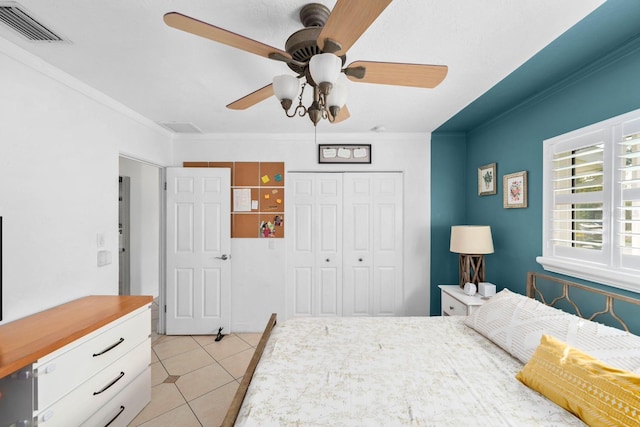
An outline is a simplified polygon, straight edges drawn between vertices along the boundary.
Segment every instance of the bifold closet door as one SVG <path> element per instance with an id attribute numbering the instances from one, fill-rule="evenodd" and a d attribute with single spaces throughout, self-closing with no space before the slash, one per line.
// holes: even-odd
<path id="1" fill-rule="evenodd" d="M 370 315 L 377 316 L 402 314 L 402 279 L 403 211 L 402 206 L 403 196 L 402 173 L 345 173 L 343 179 L 343 315 L 348 316 Z"/>
<path id="2" fill-rule="evenodd" d="M 365 316 L 401 315 L 403 303 L 402 263 L 403 227 L 403 189 L 401 173 L 342 173 L 289 173 L 288 178 L 291 190 L 288 190 L 287 267 L 286 299 L 287 317 L 310 316 Z"/>
<path id="3" fill-rule="evenodd" d="M 318 174 L 314 173 L 293 173 L 288 175 L 291 191 L 287 190 L 290 203 L 287 210 L 289 241 L 287 277 L 287 317 L 310 316 L 336 316 L 341 314 L 342 306 L 342 175 L 337 173 Z"/>

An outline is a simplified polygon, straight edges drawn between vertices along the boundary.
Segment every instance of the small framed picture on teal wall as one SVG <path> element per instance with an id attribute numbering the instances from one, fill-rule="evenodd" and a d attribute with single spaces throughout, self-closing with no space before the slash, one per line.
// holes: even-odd
<path id="1" fill-rule="evenodd" d="M 504 208 L 527 208 L 527 172 L 525 171 L 504 175 L 503 178 L 503 202 Z"/>
<path id="2" fill-rule="evenodd" d="M 497 193 L 496 178 L 496 163 L 490 163 L 492 164 L 485 165 L 478 168 L 478 195 L 481 196 L 490 195 L 494 195 Z"/>

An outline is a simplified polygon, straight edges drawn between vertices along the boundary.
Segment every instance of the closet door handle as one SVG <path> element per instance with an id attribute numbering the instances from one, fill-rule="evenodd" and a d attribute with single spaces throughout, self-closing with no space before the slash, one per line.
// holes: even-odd
<path id="1" fill-rule="evenodd" d="M 125 373 L 121 371 L 121 372 L 117 377 L 104 387 L 100 390 L 96 392 L 92 392 L 94 396 L 102 393 L 109 389 L 111 387 L 119 381 L 125 374 Z"/>
<path id="2" fill-rule="evenodd" d="M 107 427 L 113 423 L 122 413 L 125 409 L 125 407 L 121 405 L 120 408 L 119 412 L 103 427 Z"/>
<path id="3" fill-rule="evenodd" d="M 104 354 L 108 352 L 113 349 L 119 345 L 123 342 L 124 342 L 124 338 L 121 337 L 118 342 L 117 342 L 101 351 L 102 352 L 95 353 L 94 352 L 93 357 L 96 357 Z"/>

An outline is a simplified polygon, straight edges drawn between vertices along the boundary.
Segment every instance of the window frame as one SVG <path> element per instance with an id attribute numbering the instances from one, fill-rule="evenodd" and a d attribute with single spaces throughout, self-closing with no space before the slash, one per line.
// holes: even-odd
<path id="1" fill-rule="evenodd" d="M 622 201 L 622 182 L 618 165 L 620 145 L 625 135 L 634 135 L 640 133 L 640 109 L 597 123 L 543 141 L 543 204 L 542 208 L 543 230 L 542 255 L 535 259 L 546 270 L 635 292 L 640 292 L 640 256 L 630 255 L 623 255 L 623 248 L 618 245 L 621 223 L 618 219 L 618 211 Z M 554 155 L 597 144 L 600 140 L 604 144 L 603 159 L 602 219 L 603 229 L 601 251 L 556 245 L 553 239 L 553 212 L 557 201 L 554 191 Z"/>

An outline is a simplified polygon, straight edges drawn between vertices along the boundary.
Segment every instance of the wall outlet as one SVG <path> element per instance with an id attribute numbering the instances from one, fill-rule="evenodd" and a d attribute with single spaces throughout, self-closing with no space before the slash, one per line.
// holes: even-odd
<path id="1" fill-rule="evenodd" d="M 97 263 L 98 267 L 108 265 L 112 263 L 112 255 L 111 251 L 103 250 L 97 252 Z"/>

